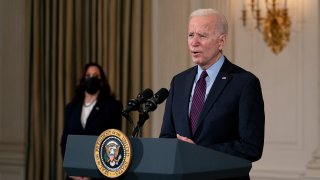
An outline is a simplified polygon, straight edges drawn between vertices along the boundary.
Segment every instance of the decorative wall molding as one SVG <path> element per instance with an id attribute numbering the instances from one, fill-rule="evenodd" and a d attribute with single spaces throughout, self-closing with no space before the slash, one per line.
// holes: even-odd
<path id="1" fill-rule="evenodd" d="M 241 21 L 236 23 L 235 55 L 237 59 L 236 63 L 254 73 L 260 78 L 265 101 L 266 121 L 266 133 L 264 153 L 262 159 L 253 164 L 253 168 L 251 174 L 258 179 L 302 179 L 305 175 L 308 162 L 312 159 L 312 153 L 316 148 L 319 141 L 319 112 L 320 105 L 318 101 L 320 89 L 319 85 L 314 83 L 319 81 L 320 77 L 319 70 L 319 53 L 314 50 L 319 48 L 319 29 L 318 25 L 319 19 L 319 8 L 318 1 L 313 0 L 309 1 L 298 0 L 296 1 L 288 1 L 290 17 L 292 15 L 292 32 L 288 46 L 279 55 L 273 55 L 263 42 L 261 35 L 255 31 L 251 31 L 242 27 Z M 241 6 L 242 2 L 237 1 L 237 16 L 241 18 Z"/>
<path id="2" fill-rule="evenodd" d="M 0 165 L 6 165 L 19 166 L 24 165 L 24 155 L 25 157 L 24 150 L 24 144 L 20 144 L 16 143 L 12 144 L 13 143 L 0 143 Z"/>
<path id="3" fill-rule="evenodd" d="M 27 68 L 28 48 L 27 38 L 29 35 L 28 31 L 29 27 L 27 20 L 30 9 L 30 0 L 1 0 L 0 3 L 0 81 L 0 154 L 0 180 L 24 180 L 25 154 L 24 155 L 26 133 L 25 124 L 27 117 L 27 80 L 26 72 Z"/>
<path id="4" fill-rule="evenodd" d="M 0 143 L 0 180 L 9 180 L 7 179 L 14 180 L 20 180 L 24 179 L 25 155 L 23 150 L 24 148 L 24 144 L 8 143 Z"/>
<path id="5" fill-rule="evenodd" d="M 17 166 L 5 165 L 1 165 L 0 163 L 0 180 L 23 180 L 25 177 L 24 170 L 24 166 Z"/>
<path id="6" fill-rule="evenodd" d="M 306 173 L 304 177 L 305 180 L 310 179 L 310 180 L 313 179 L 320 179 L 320 145 L 316 150 L 311 161 L 308 162 L 307 167 Z"/>
<path id="7" fill-rule="evenodd" d="M 301 178 L 304 174 L 304 172 L 302 171 L 298 172 L 293 170 L 273 169 L 275 170 L 265 169 L 264 170 L 260 170 L 252 172 L 250 174 L 251 179 L 258 180 L 301 180 Z"/>

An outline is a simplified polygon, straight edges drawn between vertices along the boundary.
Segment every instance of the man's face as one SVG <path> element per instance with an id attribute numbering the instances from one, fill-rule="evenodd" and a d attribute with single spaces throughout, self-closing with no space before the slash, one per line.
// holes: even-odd
<path id="1" fill-rule="evenodd" d="M 214 16 L 197 16 L 191 18 L 189 22 L 188 33 L 188 46 L 194 63 L 200 65 L 203 69 L 207 69 L 209 67 L 217 61 L 221 55 L 221 51 L 224 46 L 226 38 L 225 34 L 220 35 L 217 31 L 216 23 L 217 25 L 217 18 Z"/>

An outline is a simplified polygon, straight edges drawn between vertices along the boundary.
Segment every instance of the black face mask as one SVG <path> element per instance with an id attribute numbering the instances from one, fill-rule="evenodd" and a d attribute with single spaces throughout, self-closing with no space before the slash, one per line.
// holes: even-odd
<path id="1" fill-rule="evenodd" d="M 93 95 L 94 94 L 99 90 L 100 90 L 101 86 L 101 79 L 99 79 L 95 77 L 85 77 L 84 80 L 84 87 L 86 92 L 88 92 L 88 93 Z"/>

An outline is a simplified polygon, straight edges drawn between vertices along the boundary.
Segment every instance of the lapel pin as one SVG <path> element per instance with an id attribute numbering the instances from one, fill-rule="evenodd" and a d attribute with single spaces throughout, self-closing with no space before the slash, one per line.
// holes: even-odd
<path id="1" fill-rule="evenodd" d="M 221 78 L 224 80 L 228 79 L 224 76 Z"/>
<path id="2" fill-rule="evenodd" d="M 97 112 L 99 109 L 99 107 L 96 107 Z"/>

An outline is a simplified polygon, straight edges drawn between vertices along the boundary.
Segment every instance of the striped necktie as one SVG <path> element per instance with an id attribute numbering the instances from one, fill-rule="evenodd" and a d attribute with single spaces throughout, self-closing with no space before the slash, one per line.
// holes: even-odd
<path id="1" fill-rule="evenodd" d="M 193 96 L 192 101 L 190 113 L 190 119 L 192 134 L 194 134 L 198 121 L 198 119 L 202 110 L 205 101 L 206 87 L 206 83 L 205 79 L 207 76 L 207 72 L 205 71 L 203 71 L 198 81 L 197 82 L 195 87 Z"/>

